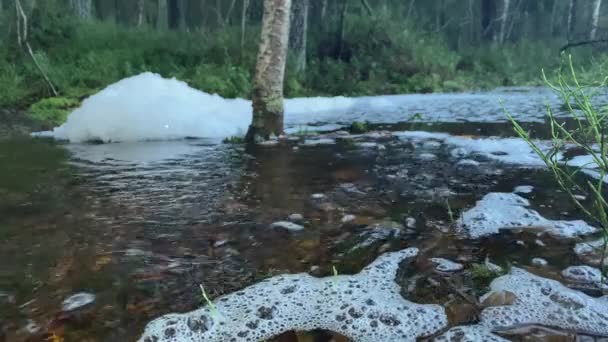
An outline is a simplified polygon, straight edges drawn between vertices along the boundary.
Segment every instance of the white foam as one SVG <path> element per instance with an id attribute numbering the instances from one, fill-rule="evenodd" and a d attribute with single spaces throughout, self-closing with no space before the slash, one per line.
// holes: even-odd
<path id="1" fill-rule="evenodd" d="M 528 200 L 522 197 L 512 193 L 489 193 L 476 203 L 476 206 L 464 212 L 458 222 L 459 228 L 468 233 L 470 237 L 475 238 L 499 233 L 499 229 L 544 229 L 552 235 L 560 237 L 571 238 L 578 236 L 591 234 L 597 231 L 597 229 L 580 220 L 572 221 L 554 220 L 550 220 L 543 217 L 537 212 L 531 209 L 527 208 L 530 204 Z"/>
<path id="2" fill-rule="evenodd" d="M 514 294 L 515 300 L 511 305 L 495 306 L 484 309 L 481 314 L 481 324 L 494 331 L 529 325 L 539 325 L 563 329 L 585 334 L 604 336 L 608 335 L 608 301 L 591 297 L 579 291 L 573 290 L 554 280 L 546 279 L 529 273 L 521 269 L 513 267 L 509 274 L 495 279 L 491 284 L 491 292 L 483 296 L 480 301 L 496 293 L 507 292 Z"/>
<path id="3" fill-rule="evenodd" d="M 262 341 L 290 330 L 305 331 L 324 329 L 339 333 L 353 340 L 365 342 L 388 341 L 415 341 L 419 338 L 430 336 L 447 326 L 447 318 L 442 307 L 438 305 L 422 305 L 409 302 L 400 295 L 401 288 L 394 281 L 399 264 L 404 260 L 414 258 L 418 253 L 417 249 L 411 248 L 381 256 L 359 274 L 334 276 L 325 278 L 315 278 L 307 274 L 283 275 L 271 278 L 234 293 L 216 299 L 213 307 L 207 306 L 186 314 L 170 314 L 157 319 L 148 324 L 140 341 Z"/>
<path id="4" fill-rule="evenodd" d="M 251 121 L 252 112 L 250 101 L 242 99 L 227 99 L 191 88 L 184 82 L 174 79 L 164 79 L 159 75 L 148 72 L 124 79 L 108 87 L 84 101 L 81 106 L 70 114 L 66 123 L 50 132 L 38 132 L 35 136 L 53 137 L 74 142 L 92 141 L 117 142 L 152 140 L 166 140 L 195 137 L 221 138 L 231 136 L 243 135 Z M 354 106 L 355 99 L 336 96 L 335 98 L 301 98 L 285 100 L 286 118 L 302 116 L 305 120 L 292 120 L 294 124 L 304 124 L 320 120 L 329 114 L 335 115 L 347 111 Z"/>

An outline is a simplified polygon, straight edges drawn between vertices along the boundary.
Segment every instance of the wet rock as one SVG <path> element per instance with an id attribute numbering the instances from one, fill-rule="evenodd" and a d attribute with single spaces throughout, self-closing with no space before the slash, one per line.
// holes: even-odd
<path id="1" fill-rule="evenodd" d="M 500 266 L 491 262 L 488 256 L 486 256 L 484 263 L 484 264 L 488 271 L 498 274 L 503 273 L 503 268 Z"/>
<path id="2" fill-rule="evenodd" d="M 347 223 L 354 221 L 357 217 L 354 215 L 344 215 L 341 219 L 342 224 Z"/>
<path id="3" fill-rule="evenodd" d="M 500 306 L 511 305 L 515 302 L 517 298 L 516 294 L 510 291 L 497 291 L 486 294 L 481 302 L 481 307 L 489 307 Z"/>
<path id="4" fill-rule="evenodd" d="M 317 329 L 325 329 L 339 333 L 355 341 L 368 342 L 413 340 L 435 334 L 447 325 L 447 318 L 441 306 L 415 304 L 404 299 L 400 294 L 401 289 L 394 280 L 400 264 L 406 260 L 412 261 L 419 252 L 413 248 L 383 255 L 356 275 L 341 275 L 324 278 L 314 278 L 307 274 L 283 275 L 273 277 L 239 291 L 216 299 L 213 308 L 207 306 L 186 314 L 170 314 L 157 319 L 148 324 L 140 341 L 233 341 L 237 342 L 266 340 L 285 331 L 309 331 Z M 191 329 L 186 322 L 205 317 L 209 323 L 205 331 Z"/>
<path id="5" fill-rule="evenodd" d="M 302 215 L 298 213 L 294 213 L 294 214 L 289 215 L 288 220 L 291 222 L 295 223 L 299 223 L 303 222 L 304 218 L 303 215 Z"/>
<path id="6" fill-rule="evenodd" d="M 602 262 L 602 254 L 605 256 L 604 261 L 605 264 L 608 264 L 608 245 L 603 253 L 603 251 L 605 243 L 603 239 L 598 239 L 598 240 L 579 243 L 575 246 L 574 251 L 580 259 L 589 264 L 595 266 L 599 266 Z"/>
<path id="7" fill-rule="evenodd" d="M 40 332 L 42 328 L 41 327 L 41 326 L 34 321 L 28 318 L 27 323 L 24 328 L 24 330 L 27 334 L 34 335 Z"/>
<path id="8" fill-rule="evenodd" d="M 278 228 L 285 229 L 291 231 L 300 231 L 304 229 L 304 227 L 298 224 L 292 222 L 284 221 L 280 221 L 278 222 L 272 223 L 270 227 L 275 229 Z"/>
<path id="9" fill-rule="evenodd" d="M 500 331 L 500 335 L 511 338 L 511 339 L 520 341 L 539 342 L 543 341 L 554 342 L 572 342 L 576 340 L 576 334 L 572 333 L 535 325 L 529 325 L 531 326 L 518 327 Z"/>
<path id="10" fill-rule="evenodd" d="M 490 284 L 491 292 L 483 296 L 480 301 L 484 302 L 492 293 L 509 291 L 515 295 L 515 300 L 511 305 L 501 306 L 492 306 L 484 309 L 481 314 L 481 324 L 494 331 L 511 328 L 516 326 L 539 325 L 585 334 L 604 336 L 608 334 L 608 302 L 587 295 L 581 292 L 568 288 L 557 281 L 536 276 L 522 269 L 513 267 L 509 274 L 496 279 Z"/>
<path id="11" fill-rule="evenodd" d="M 381 223 L 372 225 L 367 227 L 364 232 L 363 232 L 358 236 L 364 239 L 350 249 L 353 251 L 369 247 L 377 243 L 381 242 L 385 242 L 391 239 L 399 237 L 402 233 L 404 228 L 401 224 L 395 222 L 389 221 Z"/>
<path id="12" fill-rule="evenodd" d="M 435 338 L 433 341 L 440 342 L 507 342 L 510 341 L 494 334 L 487 328 L 481 325 L 472 325 L 468 326 L 459 326 L 452 328 L 443 334 Z"/>
<path id="13" fill-rule="evenodd" d="M 7 292 L 0 291 L 0 305 L 5 304 L 15 304 L 15 297 L 11 294 Z"/>
<path id="14" fill-rule="evenodd" d="M 441 142 L 434 140 L 430 140 L 428 141 L 427 141 L 422 144 L 422 148 L 427 149 L 438 149 L 442 146 Z"/>
<path id="15" fill-rule="evenodd" d="M 406 227 L 410 229 L 415 229 L 416 227 L 416 222 L 417 222 L 415 218 L 409 217 L 407 219 L 406 217 L 405 223 Z"/>
<path id="16" fill-rule="evenodd" d="M 222 247 L 229 243 L 229 240 L 223 239 L 224 240 L 219 240 L 214 242 L 213 247 L 216 248 Z"/>
<path id="17" fill-rule="evenodd" d="M 451 326 L 456 326 L 465 324 L 469 324 L 477 321 L 480 310 L 477 306 L 469 303 L 450 303 L 446 308 L 446 313 L 448 317 L 448 320 Z"/>
<path id="18" fill-rule="evenodd" d="M 62 309 L 64 312 L 68 312 L 80 309 L 84 307 L 94 303 L 96 299 L 96 295 L 89 293 L 82 292 L 73 295 L 65 299 L 62 303 Z"/>
<path id="19" fill-rule="evenodd" d="M 422 154 L 418 155 L 418 159 L 425 161 L 430 161 L 435 160 L 438 158 L 435 154 L 429 153 L 420 153 Z"/>
<path id="20" fill-rule="evenodd" d="M 463 159 L 459 161 L 458 161 L 456 165 L 460 167 L 477 167 L 481 165 L 480 163 L 474 160 L 470 159 Z"/>
<path id="21" fill-rule="evenodd" d="M 311 197 L 312 200 L 322 200 L 326 198 L 326 195 L 325 194 L 317 193 L 316 194 L 312 194 Z"/>
<path id="22" fill-rule="evenodd" d="M 570 238 L 595 233 L 597 229 L 580 220 L 572 221 L 568 221 L 550 220 L 543 217 L 537 212 L 531 209 L 527 208 L 530 204 L 528 200 L 513 193 L 489 193 L 476 203 L 476 206 L 464 212 L 458 222 L 458 228 L 462 231 L 466 231 L 471 238 L 479 238 L 485 236 L 499 233 L 500 229 L 542 229 L 557 237 Z"/>
<path id="23" fill-rule="evenodd" d="M 515 187 L 513 191 L 514 193 L 523 194 L 528 194 L 533 192 L 534 188 L 533 186 L 525 185 L 521 186 L 519 186 Z"/>
<path id="24" fill-rule="evenodd" d="M 438 272 L 447 273 L 451 273 L 461 271 L 465 268 L 464 267 L 463 265 L 444 258 L 431 258 L 430 260 L 434 265 L 435 263 L 435 268 Z"/>
<path id="25" fill-rule="evenodd" d="M 125 250 L 124 254 L 128 257 L 134 257 L 145 256 L 147 253 L 144 251 L 140 249 L 135 248 L 132 248 Z"/>
<path id="26" fill-rule="evenodd" d="M 267 140 L 259 141 L 255 145 L 267 147 L 276 146 L 280 143 L 279 142 L 277 139 L 269 139 L 271 140 Z"/>
<path id="27" fill-rule="evenodd" d="M 325 138 L 321 138 L 317 139 L 306 139 L 302 144 L 302 145 L 307 146 L 311 146 L 328 145 L 332 145 L 336 144 L 336 140 L 335 139 Z"/>
<path id="28" fill-rule="evenodd" d="M 347 193 L 354 194 L 364 195 L 367 194 L 363 191 L 359 190 L 355 184 L 351 183 L 344 183 L 339 185 L 339 188 L 343 191 Z"/>
<path id="29" fill-rule="evenodd" d="M 602 289 L 608 289 L 608 283 L 604 277 L 599 269 L 588 266 L 571 266 L 567 268 L 562 271 L 562 276 L 569 281 L 583 285 L 592 286 Z"/>
<path id="30" fill-rule="evenodd" d="M 545 259 L 541 258 L 533 258 L 532 261 L 532 265 L 542 267 L 544 267 L 548 265 L 548 263 Z"/>

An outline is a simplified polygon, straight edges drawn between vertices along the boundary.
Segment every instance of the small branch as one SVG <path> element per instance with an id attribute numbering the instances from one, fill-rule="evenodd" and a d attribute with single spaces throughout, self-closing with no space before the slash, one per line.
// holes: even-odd
<path id="1" fill-rule="evenodd" d="M 20 37 L 19 44 L 24 43 L 27 50 L 34 63 L 40 72 L 44 79 L 48 85 L 54 97 L 59 95 L 53 84 L 48 77 L 42 68 L 35 56 L 31 47 L 31 46 L 27 40 L 27 17 L 21 5 L 20 0 L 16 0 L 16 6 L 18 13 L 22 19 L 22 27 L 23 31 L 22 33 L 18 31 L 18 36 Z"/>
<path id="2" fill-rule="evenodd" d="M 562 47 L 560 50 L 560 53 L 565 51 L 571 48 L 586 45 L 590 45 L 600 43 L 608 43 L 608 39 L 601 39 L 597 40 L 593 40 L 574 42 L 570 42 Z"/>
<path id="3" fill-rule="evenodd" d="M 366 10 L 369 16 L 373 17 L 374 15 L 373 11 L 371 7 L 367 1 L 368 0 L 361 0 L 361 2 L 363 6 Z"/>

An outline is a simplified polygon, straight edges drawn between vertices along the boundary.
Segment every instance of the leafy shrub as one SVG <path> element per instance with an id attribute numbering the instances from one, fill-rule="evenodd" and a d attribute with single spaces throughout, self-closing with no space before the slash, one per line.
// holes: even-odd
<path id="1" fill-rule="evenodd" d="M 62 97 L 55 97 L 43 99 L 35 103 L 29 108 L 28 113 L 29 116 L 36 121 L 53 125 L 59 125 L 65 122 L 70 111 L 75 108 L 80 104 L 78 100 Z"/>

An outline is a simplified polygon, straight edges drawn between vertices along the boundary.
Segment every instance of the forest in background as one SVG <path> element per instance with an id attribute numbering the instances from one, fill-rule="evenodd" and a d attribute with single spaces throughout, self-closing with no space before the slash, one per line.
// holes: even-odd
<path id="1" fill-rule="evenodd" d="M 607 10 L 600 0 L 430 0 L 293 0 L 290 51 L 285 87 L 285 96 L 345 95 L 349 96 L 467 90 L 516 85 L 536 85 L 541 83 L 541 68 L 554 71 L 562 58 L 560 50 L 569 43 L 598 41 L 566 50 L 573 55 L 583 79 L 599 82 L 607 67 L 605 17 Z M 0 108 L 27 110 L 35 117 L 55 124 L 64 120 L 67 110 L 78 105 L 83 98 L 120 79 L 147 71 L 187 81 L 190 86 L 226 97 L 250 97 L 252 76 L 257 53 L 263 4 L 263 0 L 0 0 Z"/>

